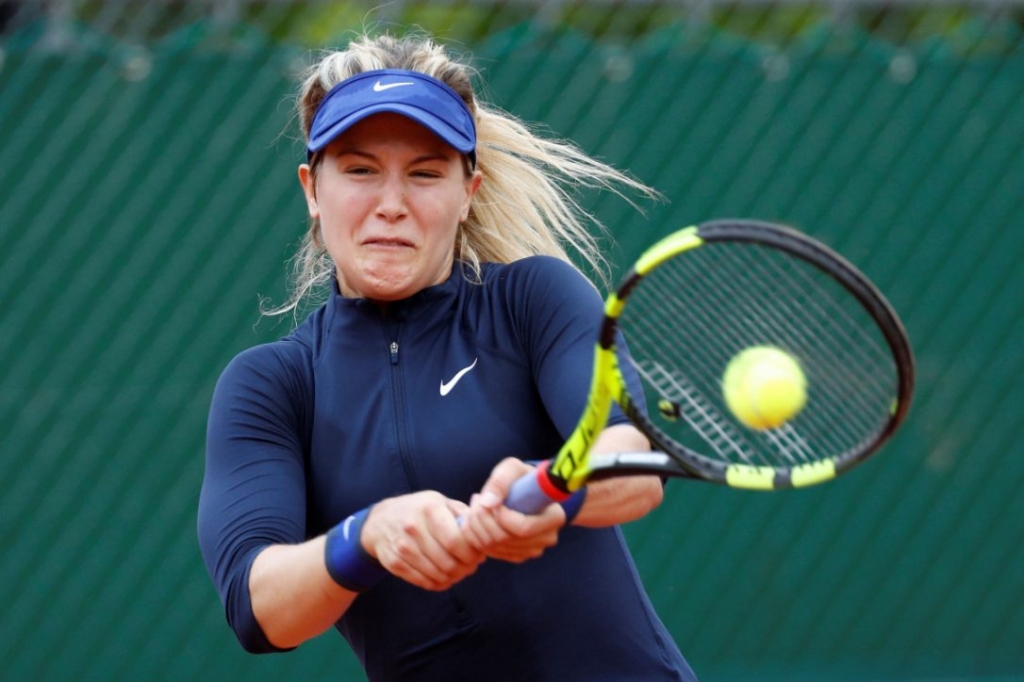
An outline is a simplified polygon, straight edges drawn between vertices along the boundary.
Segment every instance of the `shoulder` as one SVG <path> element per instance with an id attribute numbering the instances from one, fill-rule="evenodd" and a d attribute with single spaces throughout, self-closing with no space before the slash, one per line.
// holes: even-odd
<path id="1" fill-rule="evenodd" d="M 229 364 L 225 371 L 254 373 L 263 376 L 290 374 L 304 374 L 308 372 L 321 345 L 326 312 L 326 304 L 314 311 L 294 329 L 278 340 L 254 346 L 239 352 Z"/>
<path id="2" fill-rule="evenodd" d="M 218 380 L 217 393 L 235 395 L 244 394 L 270 399 L 302 401 L 312 386 L 312 366 L 313 348 L 297 330 L 288 336 L 276 341 L 251 347 L 238 353 L 227 365 Z"/>
<path id="3" fill-rule="evenodd" d="M 572 264 L 558 258 L 547 256 L 532 256 L 506 264 L 485 263 L 482 273 L 484 284 L 513 297 L 541 298 L 554 301 L 562 300 L 571 302 L 581 299 L 588 299 L 598 296 L 597 289 L 589 279 Z"/>
<path id="4" fill-rule="evenodd" d="M 527 257 L 507 263 L 485 263 L 483 267 L 484 281 L 496 277 L 537 278 L 559 278 L 580 279 L 587 281 L 581 271 L 572 264 L 559 258 L 543 255 L 536 255 Z"/>
<path id="5" fill-rule="evenodd" d="M 311 357 L 309 349 L 301 344 L 293 342 L 289 337 L 278 341 L 254 346 L 240 352 L 231 360 L 226 368 L 224 373 L 239 373 L 252 374 L 268 378 L 285 374 L 300 372 L 303 367 L 309 365 Z"/>
<path id="6" fill-rule="evenodd" d="M 483 271 L 484 288 L 488 290 L 497 316 L 506 321 L 508 328 L 526 349 L 546 349 L 550 343 L 579 335 L 591 340 L 596 332 L 592 329 L 594 322 L 601 319 L 602 299 L 596 287 L 573 265 L 557 258 L 542 256 L 532 256 L 508 264 L 488 266 Z"/>
<path id="7" fill-rule="evenodd" d="M 241 352 L 229 362 L 216 383 L 208 413 L 208 444 L 216 442 L 227 443 L 253 437 L 266 438 L 272 433 L 293 443 L 295 448 L 303 448 L 311 425 L 314 385 L 309 351 L 301 345 L 283 338 L 278 341 L 252 347 Z"/>

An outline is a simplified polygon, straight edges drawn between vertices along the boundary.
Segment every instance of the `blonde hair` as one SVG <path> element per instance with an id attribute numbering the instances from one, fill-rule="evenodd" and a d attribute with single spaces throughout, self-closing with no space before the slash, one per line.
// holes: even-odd
<path id="1" fill-rule="evenodd" d="M 627 189 L 652 199 L 658 193 L 632 177 L 588 156 L 574 144 L 540 137 L 515 117 L 476 99 L 472 86 L 473 68 L 452 58 L 442 46 L 425 36 L 394 37 L 386 34 L 372 37 L 365 35 L 352 41 L 345 50 L 328 52 L 306 72 L 297 99 L 297 111 L 304 139 L 308 139 L 313 118 L 326 93 L 338 83 L 360 72 L 390 68 L 418 71 L 446 83 L 467 103 L 477 125 L 477 166 L 484 178 L 473 200 L 467 220 L 460 227 L 454 248 L 455 258 L 465 262 L 478 281 L 482 262 L 507 263 L 533 255 L 550 255 L 572 263 L 568 251 L 577 252 L 599 278 L 607 277 L 607 262 L 591 227 L 604 228 L 574 200 L 571 190 L 579 187 L 607 189 L 633 203 L 623 192 Z M 285 305 L 267 312 L 274 315 L 296 310 L 304 298 L 328 284 L 333 276 L 333 264 L 324 246 L 319 221 L 312 220 L 294 261 L 295 270 L 291 297 Z M 314 175 L 322 155 L 316 154 L 310 162 Z"/>

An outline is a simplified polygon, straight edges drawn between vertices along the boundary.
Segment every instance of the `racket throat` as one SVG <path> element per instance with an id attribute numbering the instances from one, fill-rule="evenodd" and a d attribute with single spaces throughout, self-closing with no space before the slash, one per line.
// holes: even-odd
<path id="1" fill-rule="evenodd" d="M 551 474 L 549 460 L 545 460 L 539 464 L 536 470 L 536 476 L 538 487 L 550 498 L 554 501 L 561 503 L 570 497 L 572 493 L 568 488 L 568 483 Z"/>

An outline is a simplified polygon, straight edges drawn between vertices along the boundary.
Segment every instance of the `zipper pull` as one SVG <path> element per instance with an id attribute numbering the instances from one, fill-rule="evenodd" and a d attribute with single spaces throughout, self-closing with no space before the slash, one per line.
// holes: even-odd
<path id="1" fill-rule="evenodd" d="M 391 364 L 395 366 L 398 362 L 398 354 L 399 346 L 396 340 L 390 343 L 390 347 Z"/>

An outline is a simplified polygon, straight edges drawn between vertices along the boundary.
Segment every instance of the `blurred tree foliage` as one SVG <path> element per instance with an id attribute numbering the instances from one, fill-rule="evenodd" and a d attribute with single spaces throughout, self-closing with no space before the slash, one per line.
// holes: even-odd
<path id="1" fill-rule="evenodd" d="M 1010 51 L 1018 44 L 1024 20 L 1024 3 L 1019 0 L 946 2 L 809 1 L 804 2 L 657 0 L 620 1 L 550 0 L 449 0 L 339 1 L 241 0 L 70 0 L 46 3 L 2 0 L 6 33 L 35 22 L 56 22 L 91 29 L 123 41 L 143 44 L 172 39 L 184 30 L 195 39 L 194 25 L 203 23 L 202 39 L 217 44 L 243 44 L 259 35 L 259 40 L 302 47 L 333 45 L 362 30 L 424 30 L 449 42 L 473 45 L 503 32 L 529 25 L 531 31 L 551 34 L 576 33 L 583 37 L 616 44 L 628 44 L 675 31 L 732 36 L 780 48 L 818 40 L 823 35 L 860 35 L 898 46 L 940 43 L 959 53 Z"/>

